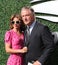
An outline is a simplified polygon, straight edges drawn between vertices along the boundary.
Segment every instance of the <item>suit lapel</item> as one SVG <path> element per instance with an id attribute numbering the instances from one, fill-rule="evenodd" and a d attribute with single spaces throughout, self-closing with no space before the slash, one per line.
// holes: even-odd
<path id="1" fill-rule="evenodd" d="M 37 20 L 34 26 L 34 27 L 31 32 L 30 39 L 30 41 L 36 32 L 36 30 L 38 26 L 38 23 Z"/>
<path id="2" fill-rule="evenodd" d="M 27 45 L 25 42 L 26 46 L 29 46 L 30 42 L 31 40 L 32 42 L 32 39 L 34 36 L 36 32 L 36 30 L 38 26 L 38 22 L 36 20 L 36 22 L 33 29 L 32 30 L 30 35 L 29 42 Z M 26 32 L 25 30 L 25 34 L 26 36 Z"/>

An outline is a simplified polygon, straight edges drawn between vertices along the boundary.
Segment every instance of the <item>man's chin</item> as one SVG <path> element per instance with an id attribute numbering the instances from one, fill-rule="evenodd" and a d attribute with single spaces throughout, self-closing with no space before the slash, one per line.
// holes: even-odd
<path id="1" fill-rule="evenodd" d="M 29 25 L 30 24 L 26 22 L 25 25 Z"/>

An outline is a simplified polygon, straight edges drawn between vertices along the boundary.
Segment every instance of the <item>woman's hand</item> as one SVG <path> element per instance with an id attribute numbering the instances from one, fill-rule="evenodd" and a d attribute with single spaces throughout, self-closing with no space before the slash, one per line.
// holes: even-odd
<path id="1" fill-rule="evenodd" d="M 21 49 L 22 53 L 26 53 L 28 49 L 26 48 L 28 47 L 24 47 Z"/>

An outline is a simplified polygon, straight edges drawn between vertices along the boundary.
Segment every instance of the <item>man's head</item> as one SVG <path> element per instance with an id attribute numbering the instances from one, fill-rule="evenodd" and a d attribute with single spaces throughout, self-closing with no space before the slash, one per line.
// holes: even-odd
<path id="1" fill-rule="evenodd" d="M 26 25 L 30 25 L 34 22 L 35 18 L 35 14 L 33 9 L 29 7 L 23 7 L 21 10 L 21 15 L 22 19 Z"/>

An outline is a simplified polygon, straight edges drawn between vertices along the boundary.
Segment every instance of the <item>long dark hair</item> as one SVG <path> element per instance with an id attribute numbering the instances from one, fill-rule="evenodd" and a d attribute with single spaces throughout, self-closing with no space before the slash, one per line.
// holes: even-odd
<path id="1" fill-rule="evenodd" d="M 15 17 L 19 19 L 20 22 L 21 20 L 20 26 L 20 30 L 18 31 L 23 32 L 25 31 L 25 25 L 20 15 L 18 14 L 13 14 L 10 19 L 10 29 L 13 29 L 13 24 L 11 23 Z"/>

